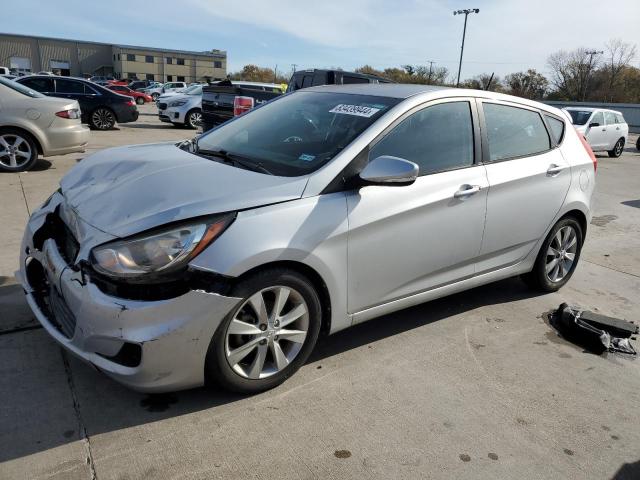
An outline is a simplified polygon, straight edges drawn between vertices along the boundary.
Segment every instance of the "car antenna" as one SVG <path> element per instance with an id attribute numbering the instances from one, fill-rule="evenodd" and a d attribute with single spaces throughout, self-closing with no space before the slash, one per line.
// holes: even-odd
<path id="1" fill-rule="evenodd" d="M 494 75 L 495 71 L 494 73 L 493 71 L 485 87 L 484 88 L 485 91 L 488 91 L 492 82 Z"/>

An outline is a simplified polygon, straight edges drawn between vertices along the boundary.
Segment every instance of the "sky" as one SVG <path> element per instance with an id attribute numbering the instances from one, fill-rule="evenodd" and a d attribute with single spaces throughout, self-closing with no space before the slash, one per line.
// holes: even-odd
<path id="1" fill-rule="evenodd" d="M 529 68 L 548 74 L 547 55 L 561 49 L 569 50 L 580 47 L 602 50 L 608 40 L 615 38 L 638 45 L 639 53 L 633 64 L 640 67 L 640 0 L 454 0 L 302 0 L 177 0 L 132 1 L 64 0 L 1 0 L 3 18 L 12 20 L 0 26 L 3 32 L 155 47 L 201 51 L 213 49 L 227 50 L 229 73 L 251 63 L 290 72 L 294 63 L 298 69 L 338 67 L 348 70 L 367 64 L 380 69 L 408 64 L 427 65 L 430 60 L 438 67 L 446 67 L 453 73 L 457 71 L 464 16 L 454 16 L 452 11 L 464 8 L 480 8 L 480 13 L 469 15 L 461 78 L 492 72 L 499 76 Z"/>

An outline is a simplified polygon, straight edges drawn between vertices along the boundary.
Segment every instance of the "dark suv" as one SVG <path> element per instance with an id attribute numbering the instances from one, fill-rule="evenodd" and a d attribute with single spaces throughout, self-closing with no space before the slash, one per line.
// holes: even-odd
<path id="1" fill-rule="evenodd" d="M 107 130 L 113 128 L 116 123 L 124 123 L 136 121 L 139 115 L 135 102 L 131 97 L 120 95 L 108 89 L 89 81 L 70 77 L 46 76 L 39 76 L 35 75 L 17 79 L 16 81 L 34 90 L 49 96 L 73 99 L 78 101 L 81 109 L 81 120 L 92 128 L 100 130 Z"/>
<path id="2" fill-rule="evenodd" d="M 357 84 L 380 83 L 392 83 L 384 78 L 373 75 L 353 72 L 349 72 L 338 70 L 308 69 L 310 70 L 295 71 L 288 84 L 287 92 L 291 92 L 296 90 L 313 86 L 328 85 Z"/>

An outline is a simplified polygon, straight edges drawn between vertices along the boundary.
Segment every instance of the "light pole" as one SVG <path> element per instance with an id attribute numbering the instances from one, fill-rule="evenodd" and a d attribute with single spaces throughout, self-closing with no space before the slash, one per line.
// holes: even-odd
<path id="1" fill-rule="evenodd" d="M 466 32 L 467 18 L 470 13 L 479 13 L 479 8 L 474 8 L 472 9 L 466 9 L 454 11 L 453 14 L 456 15 L 464 14 L 465 16 L 463 33 L 461 49 L 457 79 L 456 87 L 459 86 L 461 70 L 461 67 L 463 55 Z"/>
<path id="2" fill-rule="evenodd" d="M 582 97 L 582 101 L 584 102 L 586 98 L 591 71 L 593 64 L 593 57 L 596 55 L 600 54 L 604 54 L 604 51 L 590 50 L 592 51 L 586 51 L 585 53 L 590 57 L 588 70 L 586 74 L 585 84 Z"/>
<path id="3" fill-rule="evenodd" d="M 435 62 L 430 60 L 428 60 L 429 65 L 429 69 L 428 80 L 429 84 L 431 84 L 432 72 L 432 67 Z"/>

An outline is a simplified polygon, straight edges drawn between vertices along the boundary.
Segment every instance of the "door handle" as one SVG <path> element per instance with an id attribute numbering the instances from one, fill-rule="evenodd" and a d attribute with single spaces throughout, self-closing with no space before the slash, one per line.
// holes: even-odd
<path id="1" fill-rule="evenodd" d="M 481 187 L 477 185 L 471 185 L 465 184 L 467 185 L 462 185 L 459 190 L 454 193 L 454 198 L 464 198 L 468 197 L 477 193 L 481 190 Z"/>
<path id="2" fill-rule="evenodd" d="M 555 176 L 559 174 L 565 167 L 554 164 L 551 164 L 548 169 L 546 173 L 547 173 L 547 176 Z"/>

